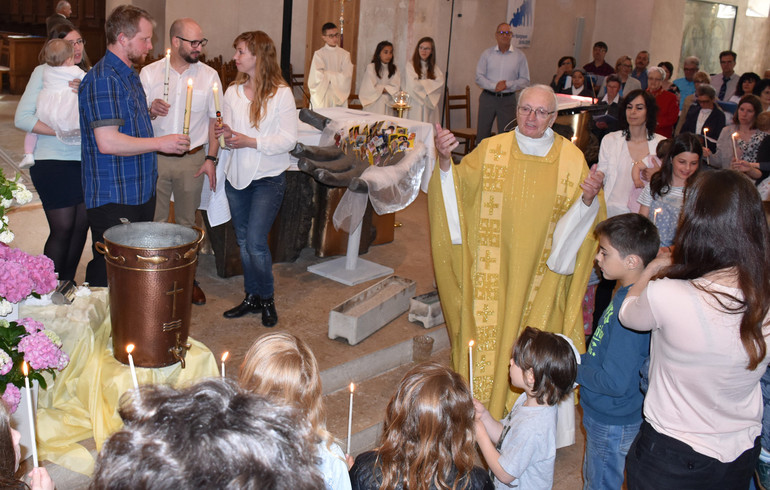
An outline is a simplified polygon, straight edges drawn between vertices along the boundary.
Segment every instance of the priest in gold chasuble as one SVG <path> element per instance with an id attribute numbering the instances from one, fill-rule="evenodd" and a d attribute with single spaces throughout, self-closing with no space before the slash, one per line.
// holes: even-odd
<path id="1" fill-rule="evenodd" d="M 439 162 L 430 182 L 429 205 L 433 261 L 441 303 L 451 342 L 453 368 L 465 376 L 469 375 L 469 340 L 475 340 L 473 356 L 473 385 L 475 397 L 486 404 L 493 416 L 500 418 L 512 405 L 516 395 L 509 389 L 509 363 L 512 348 L 521 330 L 528 326 L 566 335 L 583 351 L 584 347 L 582 303 L 597 247 L 592 233 L 594 226 L 606 216 L 600 191 L 603 175 L 594 169 L 589 170 L 581 151 L 550 128 L 556 117 L 556 99 L 550 87 L 537 84 L 522 91 L 517 110 L 518 126 L 516 130 L 483 140 L 459 165 L 452 165 L 448 155 L 458 142 L 448 130 L 439 130 L 436 139 Z"/>

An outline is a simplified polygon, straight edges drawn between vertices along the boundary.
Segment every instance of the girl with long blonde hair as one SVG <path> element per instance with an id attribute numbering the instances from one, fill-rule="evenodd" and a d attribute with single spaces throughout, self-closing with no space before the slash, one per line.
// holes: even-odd
<path id="1" fill-rule="evenodd" d="M 327 429 L 320 374 L 316 358 L 306 343 L 293 335 L 286 333 L 263 334 L 251 346 L 240 369 L 239 382 L 242 388 L 264 396 L 276 404 L 287 405 L 301 412 L 309 423 L 315 435 L 318 449 L 319 467 L 328 489 L 335 490 L 351 489 L 345 456 Z"/>
<path id="2" fill-rule="evenodd" d="M 268 233 L 281 206 L 286 185 L 284 173 L 290 164 L 288 152 L 295 146 L 297 139 L 297 122 L 295 102 L 289 86 L 282 77 L 274 43 L 268 35 L 261 31 L 241 33 L 232 44 L 236 50 L 234 58 L 238 72 L 236 79 L 225 92 L 223 107 L 223 126 L 215 129 L 215 136 L 224 135 L 226 144 L 231 151 L 221 152 L 226 179 L 225 188 L 244 272 L 245 297 L 242 303 L 223 313 L 226 318 L 238 318 L 250 313 L 261 313 L 263 326 L 272 327 L 278 320 L 274 299 L 274 284 L 272 270 L 272 259 L 267 241 Z"/>

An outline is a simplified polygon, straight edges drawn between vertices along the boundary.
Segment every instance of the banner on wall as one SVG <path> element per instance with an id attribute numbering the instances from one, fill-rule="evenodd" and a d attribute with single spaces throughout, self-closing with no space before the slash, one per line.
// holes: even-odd
<path id="1" fill-rule="evenodd" d="M 507 18 L 512 30 L 512 46 L 517 47 L 530 47 L 534 23 L 535 0 L 508 0 L 508 13 Z"/>

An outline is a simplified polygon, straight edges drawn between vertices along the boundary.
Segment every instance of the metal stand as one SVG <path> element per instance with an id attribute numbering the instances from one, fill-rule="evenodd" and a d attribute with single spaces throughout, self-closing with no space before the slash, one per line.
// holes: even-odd
<path id="1" fill-rule="evenodd" d="M 350 286 L 388 275 L 393 274 L 394 270 L 388 267 L 384 266 L 359 258 L 358 254 L 361 235 L 362 225 L 360 222 L 353 232 L 349 234 L 346 256 L 334 259 L 307 267 L 308 271 L 346 285 Z"/>

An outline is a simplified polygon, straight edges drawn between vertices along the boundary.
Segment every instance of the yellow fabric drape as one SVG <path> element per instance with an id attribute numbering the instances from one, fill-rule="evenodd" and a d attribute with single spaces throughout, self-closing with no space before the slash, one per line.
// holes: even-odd
<path id="1" fill-rule="evenodd" d="M 111 343 L 111 328 L 107 289 L 96 288 L 91 296 L 77 298 L 70 306 L 25 306 L 19 311 L 22 317 L 30 317 L 42 322 L 61 337 L 64 350 L 70 357 L 70 363 L 45 390 L 40 389 L 37 414 L 37 444 L 41 460 L 48 460 L 66 468 L 90 476 L 96 463 L 90 452 L 78 442 L 94 437 L 98 451 L 109 436 L 123 426 L 117 411 L 121 395 L 133 387 L 129 367 L 114 359 Z M 178 364 L 160 368 L 136 368 L 139 384 L 167 384 L 177 387 L 187 386 L 201 379 L 218 375 L 217 361 L 206 346 L 188 337 L 191 348 L 187 354 L 185 370 Z"/>
<path id="2" fill-rule="evenodd" d="M 429 192 L 433 261 L 442 307 L 452 345 L 452 362 L 455 370 L 468 377 L 468 341 L 474 338 L 474 395 L 487 404 L 492 415 L 499 418 L 515 402 L 515 395 L 509 388 L 509 364 L 511 349 L 522 329 L 527 326 L 566 334 L 582 351 L 584 342 L 581 307 L 597 244 L 589 232 L 578 253 L 573 275 L 559 275 L 547 268 L 555 225 L 582 193 L 579 185 L 589 173 L 582 152 L 558 135 L 545 158 L 522 154 L 512 132 L 485 140 L 459 164 L 452 167 L 458 205 L 463 245 L 452 245 L 447 224 L 438 167 L 432 176 Z M 603 203 L 595 224 L 602 220 L 605 215 Z"/>

